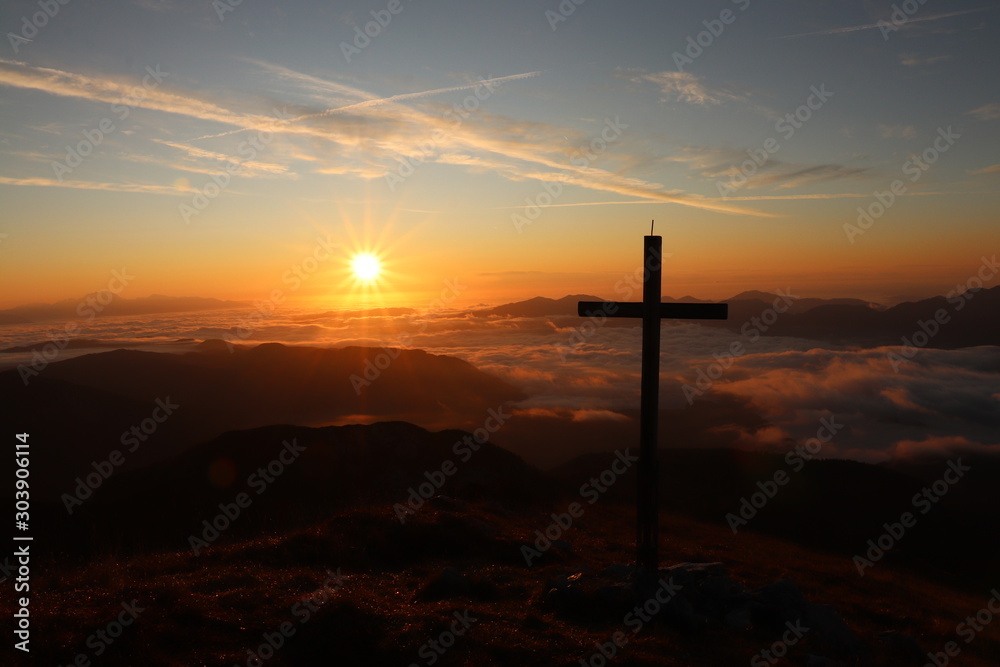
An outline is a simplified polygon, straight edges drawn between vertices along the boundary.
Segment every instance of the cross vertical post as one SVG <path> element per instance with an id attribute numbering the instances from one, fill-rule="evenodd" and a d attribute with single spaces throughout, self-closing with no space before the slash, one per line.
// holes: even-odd
<path id="1" fill-rule="evenodd" d="M 637 476 L 637 566 L 654 572 L 658 569 L 659 521 L 658 488 L 658 400 L 660 345 L 660 323 L 662 260 L 662 236 L 644 236 L 644 268 L 643 291 L 640 420 L 640 457 Z"/>
<path id="2" fill-rule="evenodd" d="M 662 253 L 662 238 L 651 234 L 644 237 L 643 298 L 641 302 L 585 301 L 578 302 L 579 317 L 642 318 L 642 340 L 640 418 L 640 454 L 637 475 L 637 493 L 636 504 L 637 532 L 636 551 L 638 568 L 647 574 L 657 572 L 659 565 L 658 439 L 660 330 L 661 319 L 724 320 L 728 318 L 728 305 L 724 303 L 661 303 Z"/>

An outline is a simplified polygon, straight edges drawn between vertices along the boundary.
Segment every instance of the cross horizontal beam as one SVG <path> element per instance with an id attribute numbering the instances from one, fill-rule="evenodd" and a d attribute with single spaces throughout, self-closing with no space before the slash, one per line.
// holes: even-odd
<path id="1" fill-rule="evenodd" d="M 723 320 L 728 319 L 728 304 L 722 303 L 661 303 L 659 310 L 659 319 L 692 319 Z M 635 302 L 596 301 L 598 302 L 580 301 L 578 305 L 578 314 L 582 317 L 587 317 L 599 315 L 616 318 L 643 318 L 643 303 Z"/>

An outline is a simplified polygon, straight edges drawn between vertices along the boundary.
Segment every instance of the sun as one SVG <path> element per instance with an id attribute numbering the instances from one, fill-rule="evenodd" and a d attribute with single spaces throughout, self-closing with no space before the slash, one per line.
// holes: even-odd
<path id="1" fill-rule="evenodd" d="M 369 283 L 375 282 L 380 276 L 382 269 L 380 260 L 374 255 L 370 253 L 357 253 L 351 260 L 351 267 L 354 274 L 357 279 L 362 282 Z"/>

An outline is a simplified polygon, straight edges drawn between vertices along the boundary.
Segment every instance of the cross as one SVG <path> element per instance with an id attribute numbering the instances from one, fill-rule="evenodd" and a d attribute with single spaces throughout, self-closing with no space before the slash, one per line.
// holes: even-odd
<path id="1" fill-rule="evenodd" d="M 581 317 L 600 316 L 642 318 L 642 356 L 640 410 L 640 454 L 637 479 L 637 566 L 647 572 L 656 572 L 659 566 L 658 446 L 658 413 L 660 334 L 660 320 L 665 319 L 700 319 L 723 320 L 728 318 L 728 303 L 661 303 L 662 249 L 662 237 L 652 235 L 652 227 L 651 234 L 644 237 L 644 269 L 642 302 L 578 302 L 578 313 Z"/>

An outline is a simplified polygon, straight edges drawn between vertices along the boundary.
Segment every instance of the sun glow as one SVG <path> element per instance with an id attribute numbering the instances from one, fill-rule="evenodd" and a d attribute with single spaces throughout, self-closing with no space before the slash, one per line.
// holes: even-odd
<path id="1" fill-rule="evenodd" d="M 355 276 L 359 281 L 369 283 L 375 282 L 380 276 L 382 269 L 380 260 L 374 255 L 370 253 L 358 253 L 351 259 L 351 267 Z"/>

